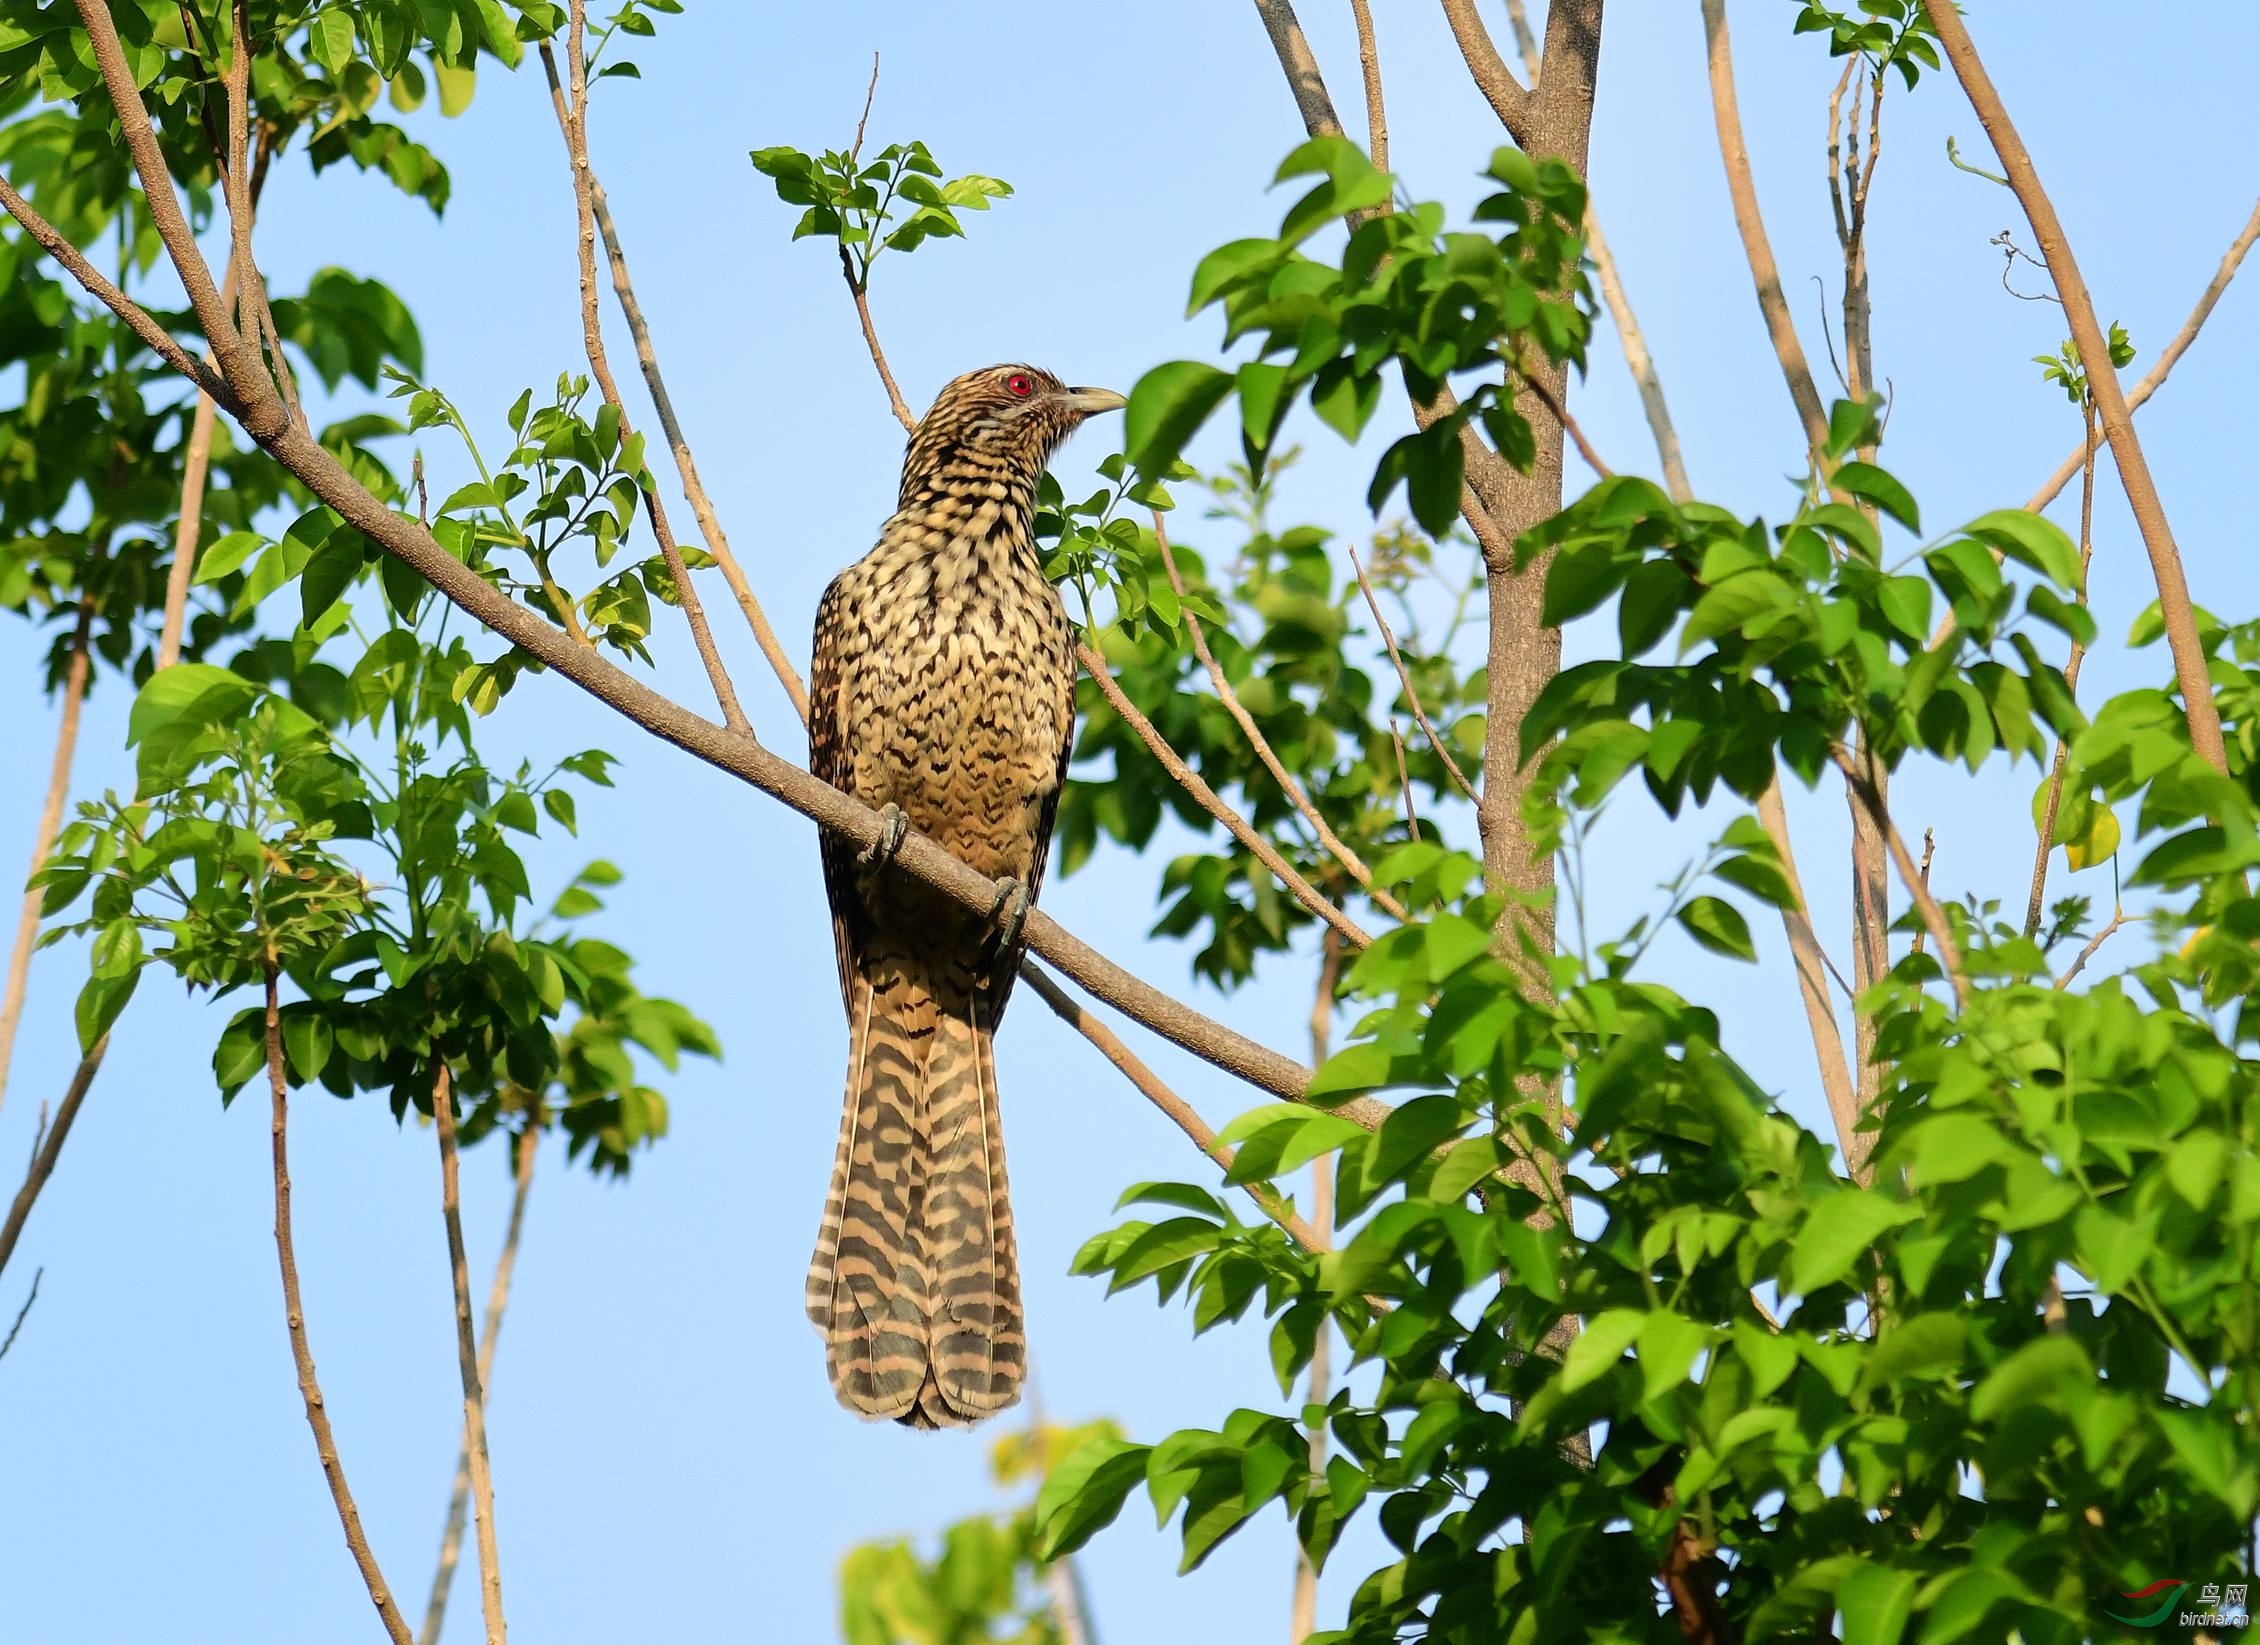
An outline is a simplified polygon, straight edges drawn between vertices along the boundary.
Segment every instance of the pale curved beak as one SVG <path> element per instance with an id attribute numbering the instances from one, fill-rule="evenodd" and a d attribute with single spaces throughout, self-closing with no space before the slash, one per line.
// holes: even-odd
<path id="1" fill-rule="evenodd" d="M 1055 397 L 1055 402 L 1086 416 L 1121 409 L 1128 403 L 1122 394 L 1102 388 L 1078 387 L 1065 390 Z"/>

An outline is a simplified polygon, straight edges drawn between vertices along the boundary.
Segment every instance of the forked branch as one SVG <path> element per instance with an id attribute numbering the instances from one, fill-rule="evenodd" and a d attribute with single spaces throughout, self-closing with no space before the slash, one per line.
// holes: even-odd
<path id="1" fill-rule="evenodd" d="M 2227 774 L 2226 752 L 2204 651 L 2181 558 L 2133 422 L 2128 400 L 2111 364 L 2108 345 L 2070 243 L 2031 158 L 1983 64 L 1956 6 L 1926 0 L 1925 9 L 1937 32 L 1940 45 L 1988 135 L 2051 271 L 2124 492 L 2151 560 L 2163 624 L 2172 654 L 2193 749 L 2220 773 Z"/>

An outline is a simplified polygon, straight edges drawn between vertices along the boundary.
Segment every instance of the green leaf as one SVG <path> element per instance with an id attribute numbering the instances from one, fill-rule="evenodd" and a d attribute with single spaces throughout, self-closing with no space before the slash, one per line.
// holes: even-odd
<path id="1" fill-rule="evenodd" d="M 366 542 L 356 530 L 342 529 L 333 532 L 313 555 L 299 577 L 302 600 L 302 625 L 310 630 L 356 580 L 365 560 Z"/>
<path id="2" fill-rule="evenodd" d="M 1152 1448 L 1101 1435 L 1091 1439 L 1051 1470 L 1038 1494 L 1035 1510 L 1039 1556 L 1049 1562 L 1080 1549 L 1094 1534 L 1114 1520 L 1130 1490 L 1144 1480 Z"/>
<path id="3" fill-rule="evenodd" d="M 1844 1277 L 1884 1232 L 1917 1219 L 1918 1207 L 1869 1190 L 1847 1189 L 1823 1197 L 1809 1214 L 1793 1245 L 1788 1287 L 1799 1295 L 1807 1295 Z"/>
<path id="4" fill-rule="evenodd" d="M 1698 944 L 1716 953 L 1747 961 L 1754 961 L 1757 957 L 1754 942 L 1746 920 L 1734 906 L 1716 897 L 1700 896 L 1691 900 L 1674 915 L 1678 922 Z"/>
<path id="5" fill-rule="evenodd" d="M 1842 464 L 1831 475 L 1832 486 L 1872 503 L 1912 533 L 1920 534 L 1919 513 L 1915 500 L 1902 483 L 1884 469 L 1856 459 Z"/>
<path id="6" fill-rule="evenodd" d="M 2077 590 L 2082 584 L 2077 546 L 2059 526 L 2042 516 L 2022 510 L 1997 510 L 1980 517 L 1964 528 L 1967 534 L 2042 573 L 2060 588 Z"/>
<path id="7" fill-rule="evenodd" d="M 2024 1345 L 1998 1366 L 1978 1385 L 1970 1401 L 1970 1418 L 1987 1424 L 2010 1408 L 2044 1402 L 2061 1393 L 2095 1387 L 2094 1367 L 2077 1343 L 2068 1336 L 2042 1335 Z"/>
<path id="8" fill-rule="evenodd" d="M 1204 362 L 1174 361 L 1149 370 L 1133 388 L 1125 414 L 1125 449 L 1132 464 L 1147 477 L 1162 478 L 1183 447 L 1233 386 L 1235 378 Z"/>
<path id="9" fill-rule="evenodd" d="M 1567 1350 L 1556 1383 L 1566 1394 L 1588 1385 L 1619 1364 L 1624 1353 L 1640 1335 L 1651 1316 L 1642 1310 L 1614 1309 L 1595 1315 Z"/>
<path id="10" fill-rule="evenodd" d="M 1898 1645 L 1911 1615 L 1917 1586 L 1915 1573 L 1864 1561 L 1856 1565 L 1836 1586 L 1836 1601 L 1842 1613 L 1841 1645 Z"/>

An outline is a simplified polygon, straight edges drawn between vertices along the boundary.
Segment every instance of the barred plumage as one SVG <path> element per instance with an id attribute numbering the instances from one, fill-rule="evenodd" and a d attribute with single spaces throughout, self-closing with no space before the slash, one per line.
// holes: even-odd
<path id="1" fill-rule="evenodd" d="M 1072 626 L 1039 561 L 1032 534 L 1036 490 L 1050 452 L 1087 416 L 1123 403 L 1108 391 L 1069 388 L 1030 366 L 996 366 L 949 383 L 910 439 L 897 508 L 872 551 L 832 582 L 818 608 L 810 689 L 810 767 L 819 777 L 874 806 L 884 807 L 982 873 L 1037 891 L 1071 747 L 1075 661 Z M 927 1428 L 971 1424 L 1015 1402 L 1024 1373 L 1025 1343 L 992 1044 L 1021 954 L 1014 920 L 987 920 L 827 834 L 821 847 L 851 1041 L 843 1124 L 806 1298 L 840 1403 L 861 1414 Z"/>

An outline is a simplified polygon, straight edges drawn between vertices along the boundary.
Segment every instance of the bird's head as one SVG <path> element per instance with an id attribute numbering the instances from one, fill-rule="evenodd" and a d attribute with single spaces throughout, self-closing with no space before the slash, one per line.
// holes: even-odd
<path id="1" fill-rule="evenodd" d="M 1106 389 L 1069 387 L 1050 373 L 1027 365 L 999 365 L 963 374 L 944 386 L 911 437 L 905 463 L 906 489 L 914 477 L 966 459 L 979 468 L 1005 471 L 1029 480 L 1039 476 L 1059 444 L 1089 416 L 1123 407 L 1124 397 Z"/>

